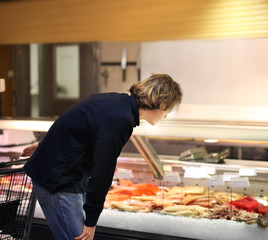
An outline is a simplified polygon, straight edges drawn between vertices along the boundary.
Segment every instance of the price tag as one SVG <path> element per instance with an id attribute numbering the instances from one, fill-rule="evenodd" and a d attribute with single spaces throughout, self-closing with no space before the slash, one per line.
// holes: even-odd
<path id="1" fill-rule="evenodd" d="M 172 172 L 172 166 L 166 165 L 164 165 L 163 168 L 164 172 Z"/>
<path id="2" fill-rule="evenodd" d="M 246 177 L 242 178 L 236 178 L 232 179 L 229 186 L 232 188 L 247 187 L 249 187 L 250 186 L 249 181 L 250 180 Z"/>
<path id="3" fill-rule="evenodd" d="M 208 174 L 202 171 L 201 171 L 199 167 L 184 167 L 183 169 L 185 170 L 184 174 L 184 178 L 193 178 L 197 179 L 204 178 L 208 178 L 209 176 Z"/>
<path id="4" fill-rule="evenodd" d="M 256 175 L 256 170 L 252 168 L 241 168 L 239 171 L 239 176 L 256 176 L 257 174 Z"/>
<path id="5" fill-rule="evenodd" d="M 128 179 L 133 178 L 133 175 L 132 170 L 124 169 L 119 168 L 118 170 L 117 168 L 116 174 L 116 178 L 123 179 Z"/>
<path id="6" fill-rule="evenodd" d="M 226 181 L 230 181 L 234 178 L 239 178 L 239 174 L 238 173 L 230 172 L 224 172 L 223 176 L 223 180 Z"/>
<path id="7" fill-rule="evenodd" d="M 181 181 L 179 173 L 171 172 L 167 173 L 165 173 L 163 179 L 163 181 L 168 182 L 179 182 Z"/>
<path id="8" fill-rule="evenodd" d="M 214 175 L 216 171 L 215 167 L 203 166 L 201 166 L 200 169 L 202 172 L 213 175 L 213 173 Z"/>
<path id="9" fill-rule="evenodd" d="M 219 176 L 213 176 L 207 179 L 207 186 L 220 186 L 224 185 L 224 183 L 223 176 L 221 175 Z"/>

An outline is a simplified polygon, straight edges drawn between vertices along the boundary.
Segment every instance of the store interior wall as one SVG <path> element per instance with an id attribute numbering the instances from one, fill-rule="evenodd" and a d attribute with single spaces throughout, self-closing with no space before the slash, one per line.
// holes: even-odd
<path id="1" fill-rule="evenodd" d="M 141 80 L 153 73 L 160 72 L 168 73 L 177 81 L 182 85 L 184 96 L 183 101 L 178 112 L 171 113 L 169 118 L 173 119 L 208 120 L 227 120 L 256 121 L 265 120 L 267 112 L 267 98 L 265 98 L 265 90 L 268 86 L 266 79 L 268 73 L 266 69 L 268 40 L 264 39 L 236 40 L 204 40 L 152 42 L 105 42 L 101 43 L 101 63 L 119 63 L 116 65 L 102 65 L 100 73 L 101 75 L 101 85 L 100 92 L 127 92 L 132 83 L 138 81 L 138 73 L 136 65 L 128 65 L 126 71 L 126 78 L 123 82 L 122 75 L 122 71 L 120 63 L 123 49 L 127 49 L 127 62 L 138 62 L 140 55 L 141 67 Z M 31 44 L 30 48 L 31 64 L 31 78 L 32 116 L 38 118 L 38 44 Z M 4 135 L 0 141 L 6 144 L 11 143 L 19 143 L 22 138 L 18 138 L 18 134 L 7 133 L 5 130 Z M 27 132 L 24 140 L 31 141 L 34 137 L 31 133 Z"/>
<path id="2" fill-rule="evenodd" d="M 177 81 L 181 84 L 184 93 L 183 100 L 179 111 L 179 115 L 174 115 L 173 118 L 185 119 L 204 120 L 258 122 L 268 120 L 268 100 L 266 92 L 268 88 L 268 70 L 267 66 L 268 58 L 268 38 L 258 38 L 254 39 L 232 39 L 208 40 L 161 41 L 157 42 L 141 43 L 141 55 L 142 77 L 158 72 L 165 72 L 171 75 Z"/>
<path id="3" fill-rule="evenodd" d="M 101 67 L 101 92 L 122 92 L 127 93 L 130 86 L 138 80 L 138 73 L 137 64 L 140 59 L 140 47 L 141 43 L 137 42 L 101 42 L 101 61 L 103 64 Z M 121 61 L 123 52 L 124 48 L 126 52 L 127 65 L 126 70 L 126 76 L 124 81 L 123 79 L 123 74 L 121 66 Z M 105 63 L 117 63 L 117 65 L 105 65 Z M 132 63 L 131 65 L 128 63 Z"/>
<path id="4" fill-rule="evenodd" d="M 268 71 L 266 65 L 268 58 L 268 38 L 257 38 L 253 39 L 237 39 L 203 40 L 165 41 L 145 42 L 141 42 L 138 48 L 135 44 L 129 46 L 136 56 L 140 53 L 141 69 L 141 80 L 154 73 L 165 73 L 169 74 L 177 81 L 181 84 L 184 95 L 179 111 L 174 111 L 169 117 L 173 119 L 194 120 L 231 121 L 254 122 L 264 122 L 268 120 L 268 99 L 266 96 L 266 90 L 268 87 Z M 137 79 L 135 66 L 129 66 L 127 69 L 128 76 L 126 82 L 122 82 L 121 71 L 120 67 L 113 67 L 107 68 L 112 75 L 106 86 L 102 73 L 102 88 L 103 91 L 118 91 L 125 92 L 127 87 Z M 117 60 L 112 57 L 122 52 L 124 43 L 102 43 L 102 56 L 104 61 L 110 55 L 109 60 Z"/>
<path id="5" fill-rule="evenodd" d="M 136 42 L 102 42 L 101 45 L 101 54 L 100 52 L 101 63 L 109 64 L 101 66 L 100 72 L 101 76 L 100 77 L 101 81 L 100 92 L 119 92 L 128 93 L 128 90 L 132 84 L 138 80 L 138 75 L 137 66 L 133 65 L 139 60 L 140 43 Z M 39 117 L 38 103 L 39 85 L 38 73 L 39 69 L 38 58 L 38 44 L 30 44 L 30 60 L 31 64 L 30 68 L 31 78 L 31 86 L 30 90 L 31 94 L 31 117 Z M 126 72 L 126 77 L 124 82 L 122 77 L 123 77 L 122 71 L 121 64 L 122 53 L 125 48 L 127 55 L 127 63 L 132 63 L 131 65 L 127 65 Z M 114 65 L 109 65 L 111 63 Z"/>
<path id="6" fill-rule="evenodd" d="M 268 87 L 268 71 L 266 65 L 268 58 L 268 38 L 257 38 L 255 39 L 235 39 L 168 41 L 142 42 L 101 42 L 101 62 L 105 63 L 109 62 L 118 63 L 118 65 L 102 65 L 100 73 L 101 75 L 101 88 L 100 92 L 127 92 L 132 83 L 138 81 L 138 73 L 136 65 L 127 65 L 125 82 L 122 78 L 121 60 L 123 49 L 127 49 L 127 62 L 141 62 L 141 80 L 154 73 L 165 73 L 169 74 L 177 81 L 181 84 L 184 95 L 179 111 L 174 111 L 169 117 L 173 119 L 203 120 L 236 121 L 252 122 L 267 121 L 268 117 L 268 99 L 265 92 Z M 32 116 L 36 116 L 38 111 L 36 106 L 38 91 L 38 73 L 37 49 L 36 44 L 31 44 L 31 84 L 32 106 Z"/>

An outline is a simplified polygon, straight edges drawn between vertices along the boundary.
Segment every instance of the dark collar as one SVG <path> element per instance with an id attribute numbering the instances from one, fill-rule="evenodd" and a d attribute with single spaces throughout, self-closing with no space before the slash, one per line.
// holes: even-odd
<path id="1" fill-rule="evenodd" d="M 139 110 L 136 102 L 136 98 L 134 94 L 131 94 L 130 96 L 132 108 L 132 112 L 134 116 L 134 127 L 139 126 L 140 122 L 139 115 Z"/>

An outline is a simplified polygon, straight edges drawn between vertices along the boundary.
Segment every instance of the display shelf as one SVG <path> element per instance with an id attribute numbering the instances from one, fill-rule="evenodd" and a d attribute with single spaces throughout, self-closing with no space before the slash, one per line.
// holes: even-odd
<path id="1" fill-rule="evenodd" d="M 125 212 L 116 210 L 104 209 L 98 222 L 98 226 L 136 231 L 148 233 L 159 234 L 181 238 L 203 239 L 210 240 L 242 240 L 240 239 L 249 240 L 262 240 L 268 238 L 268 228 L 261 228 L 256 225 L 249 225 L 245 223 L 226 220 L 215 220 L 183 217 L 179 216 L 173 216 L 155 213 L 141 213 Z M 113 220 L 117 218 L 117 222 Z"/>
<path id="2" fill-rule="evenodd" d="M 157 125 L 153 126 L 145 122 L 141 122 L 141 127 L 135 128 L 134 133 L 135 134 L 147 136 L 155 136 L 176 137 L 199 138 L 208 138 L 237 140 L 258 141 L 264 141 L 268 143 L 267 137 L 268 131 L 268 123 L 262 123 L 240 122 L 231 122 L 209 121 L 199 121 L 191 120 L 187 121 L 173 120 L 162 120 Z"/>
<path id="3" fill-rule="evenodd" d="M 37 131 L 44 132 L 48 131 L 48 130 L 53 123 L 55 119 L 32 119 L 26 118 L 22 119 L 6 118 L 1 118 L 0 121 L 0 128 L 6 130 L 16 130 L 33 131 Z"/>
<path id="4" fill-rule="evenodd" d="M 216 121 L 178 120 L 162 120 L 157 125 L 153 126 L 141 120 L 140 126 L 135 128 L 133 134 L 136 135 L 150 136 L 167 137 L 180 137 L 203 138 L 230 139 L 254 141 L 263 141 L 268 144 L 267 133 L 268 135 L 268 122 L 262 122 L 258 123 L 254 122 L 224 122 Z M 4 118 L 0 118 L 0 129 L 13 130 L 42 131 L 47 131 L 56 119 L 24 119 Z"/>
<path id="5" fill-rule="evenodd" d="M 131 232 L 138 232 L 145 235 L 164 236 L 164 239 L 187 239 L 226 240 L 255 239 L 257 240 L 268 239 L 268 228 L 262 228 L 255 224 L 249 225 L 243 222 L 239 222 L 228 220 L 211 220 L 203 218 L 190 218 L 160 214 L 156 212 L 144 213 L 137 213 L 108 209 L 104 209 L 99 219 L 98 226 L 113 231 L 117 230 Z M 268 145 L 267 134 L 268 136 L 268 123 L 244 123 L 240 122 L 192 121 L 166 120 L 160 122 L 158 125 L 152 126 L 142 121 L 139 127 L 135 128 L 133 134 L 147 137 L 164 138 L 203 138 L 227 139 L 236 143 L 247 141 L 252 145 L 256 144 L 266 148 Z M 268 189 L 268 161 L 248 161 L 240 159 L 224 159 L 224 163 L 218 164 L 201 162 L 179 161 L 179 156 L 165 156 L 159 155 L 160 159 L 165 171 L 177 171 L 183 177 L 183 167 L 192 167 L 211 166 L 215 167 L 218 175 L 224 172 L 238 172 L 243 168 L 251 168 L 255 170 L 257 175 L 249 178 L 253 184 L 250 188 L 244 189 L 239 189 L 241 194 L 246 193 L 256 197 L 260 192 L 264 195 L 267 195 Z M 155 180 L 152 173 L 145 160 L 140 156 L 122 153 L 118 159 L 118 167 L 134 170 L 133 171 L 136 182 L 145 182 Z M 56 119 L 0 119 L 0 129 L 10 130 L 46 132 Z M 206 184 L 206 179 L 183 179 L 184 186 L 188 184 L 195 186 L 201 186 Z M 45 219 L 45 218 L 38 203 L 34 214 L 36 219 Z M 224 190 L 223 191 L 227 190 L 226 185 L 220 187 Z M 156 180 L 155 183 L 162 180 Z M 176 185 L 180 185 L 179 181 Z"/>

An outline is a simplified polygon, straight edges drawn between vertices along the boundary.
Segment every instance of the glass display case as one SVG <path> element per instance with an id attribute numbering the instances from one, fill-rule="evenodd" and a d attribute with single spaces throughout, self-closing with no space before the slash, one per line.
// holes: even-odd
<path id="1" fill-rule="evenodd" d="M 186 121 L 164 121 L 153 127 L 142 122 L 140 127 L 135 129 L 133 135 L 124 148 L 118 160 L 117 167 L 112 186 L 107 196 L 104 209 L 98 223 L 96 239 L 223 239 L 268 239 L 268 156 L 267 152 L 268 146 L 267 136 L 268 130 L 268 124 L 262 123 L 255 124 L 247 123 L 233 123 Z M 2 158 L 7 161 L 7 152 L 18 153 L 26 146 L 40 140 L 54 120 L 25 120 L 3 119 L 0 123 L 3 130 L 2 138 L 7 142 L 0 147 Z M 35 222 L 44 226 L 44 217 L 38 203 L 35 212 Z"/>

